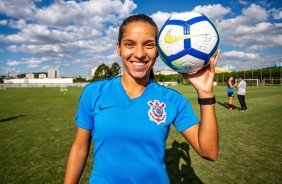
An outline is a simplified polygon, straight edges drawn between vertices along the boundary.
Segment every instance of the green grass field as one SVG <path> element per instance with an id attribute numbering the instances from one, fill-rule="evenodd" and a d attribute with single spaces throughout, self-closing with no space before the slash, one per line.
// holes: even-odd
<path id="1" fill-rule="evenodd" d="M 246 101 L 249 109 L 247 112 L 229 111 L 222 105 L 227 101 L 226 88 L 218 86 L 215 90 L 217 101 L 216 108 L 220 134 L 220 150 L 219 159 L 215 162 L 206 161 L 197 155 L 188 145 L 177 131 L 172 127 L 167 143 L 167 155 L 166 159 L 168 172 L 171 178 L 171 183 L 213 183 L 255 183 L 282 183 L 282 115 L 282 87 L 248 87 Z M 68 154 L 75 132 L 75 117 L 78 101 L 82 88 L 68 88 L 67 93 L 61 92 L 59 88 L 14 88 L 0 91 L 0 183 L 62 183 Z M 195 90 L 190 86 L 179 86 L 174 88 L 190 99 L 197 114 L 199 114 Z M 80 183 L 87 183 L 93 161 L 92 148 Z M 234 105 L 239 106 L 239 101 L 235 98 Z"/>

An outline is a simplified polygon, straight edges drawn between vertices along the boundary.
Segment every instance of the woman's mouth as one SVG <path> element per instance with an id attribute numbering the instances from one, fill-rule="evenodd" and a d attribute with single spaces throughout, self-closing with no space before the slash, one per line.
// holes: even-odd
<path id="1" fill-rule="evenodd" d="M 143 66 L 147 63 L 139 62 L 132 62 L 133 65 L 138 67 Z"/>

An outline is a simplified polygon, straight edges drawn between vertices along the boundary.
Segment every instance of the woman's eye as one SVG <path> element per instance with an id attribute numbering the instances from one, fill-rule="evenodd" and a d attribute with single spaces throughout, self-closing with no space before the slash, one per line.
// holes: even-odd
<path id="1" fill-rule="evenodd" d="M 133 43 L 125 43 L 124 45 L 127 47 L 133 47 Z"/>
<path id="2" fill-rule="evenodd" d="M 156 45 L 153 43 L 149 43 L 151 44 L 147 44 L 146 47 L 149 48 L 154 48 Z"/>

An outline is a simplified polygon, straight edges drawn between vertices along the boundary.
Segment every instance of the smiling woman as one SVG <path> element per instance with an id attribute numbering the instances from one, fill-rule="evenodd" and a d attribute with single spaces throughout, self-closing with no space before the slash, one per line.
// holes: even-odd
<path id="1" fill-rule="evenodd" d="M 136 96 L 140 95 L 144 89 L 141 89 L 147 85 L 149 78 L 149 74 L 156 60 L 157 55 L 156 40 L 156 36 L 158 32 L 158 29 L 155 23 L 145 15 L 140 15 L 139 17 L 135 16 L 130 17 L 125 23 L 121 26 L 119 36 L 119 40 L 117 44 L 117 52 L 121 59 L 124 65 L 124 74 L 122 78 L 122 82 L 126 82 L 133 78 L 143 85 Z M 135 98 L 134 94 L 131 98 Z M 132 93 L 129 90 L 128 93 Z M 147 22 L 143 21 L 146 20 Z"/>
<path id="2" fill-rule="evenodd" d="M 210 59 L 210 66 L 195 75 L 185 76 L 194 86 L 200 99 L 201 110 L 201 120 L 196 116 L 189 101 L 177 91 L 161 86 L 150 78 L 157 56 L 156 40 L 158 31 L 156 24 L 149 16 L 141 14 L 131 16 L 124 20 L 119 30 L 119 37 L 115 48 L 124 65 L 124 71 L 122 76 L 99 81 L 86 86 L 80 98 L 76 119 L 77 131 L 69 156 L 65 174 L 65 183 L 77 183 L 83 170 L 88 154 L 92 135 L 94 142 L 94 166 L 88 183 L 125 184 L 129 183 L 164 184 L 170 183 L 164 160 L 166 141 L 171 125 L 173 125 L 202 157 L 211 160 L 216 160 L 218 153 L 218 138 L 217 123 L 214 106 L 215 101 L 209 100 L 214 98 L 213 90 L 214 70 L 219 54 Z"/>

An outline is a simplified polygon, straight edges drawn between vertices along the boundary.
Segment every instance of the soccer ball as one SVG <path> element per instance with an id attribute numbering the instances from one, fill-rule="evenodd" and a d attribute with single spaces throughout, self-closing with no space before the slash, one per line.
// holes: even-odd
<path id="1" fill-rule="evenodd" d="M 169 18 L 164 24 L 160 30 L 157 39 L 157 46 L 160 57 L 166 65 L 167 65 L 172 69 L 180 73 L 187 73 L 191 74 L 195 73 L 205 67 L 209 64 L 209 58 L 215 54 L 219 44 L 219 37 L 218 32 L 214 24 L 210 21 L 208 17 L 200 13 L 194 12 L 189 12 L 187 13 L 179 13 Z"/>

